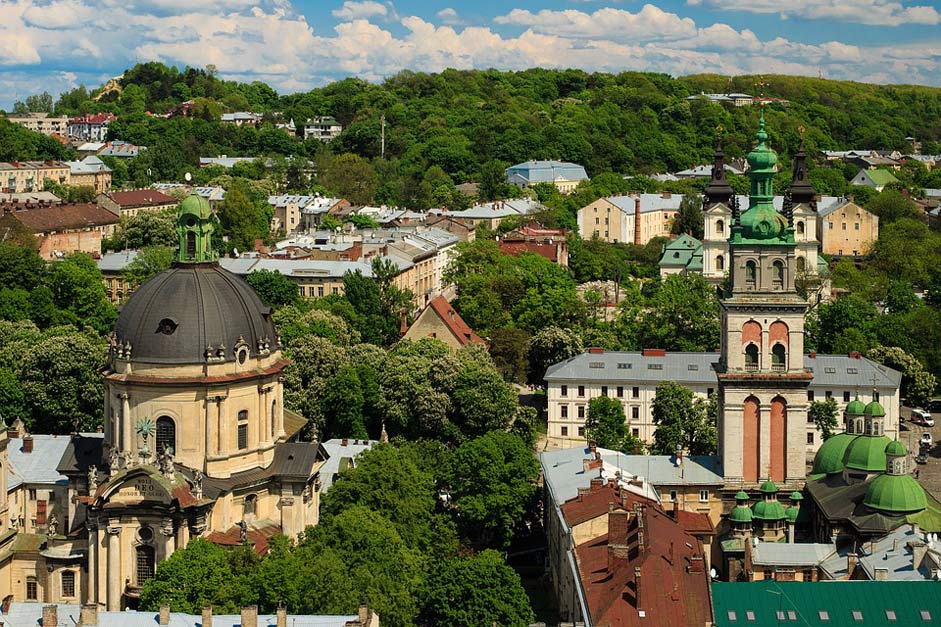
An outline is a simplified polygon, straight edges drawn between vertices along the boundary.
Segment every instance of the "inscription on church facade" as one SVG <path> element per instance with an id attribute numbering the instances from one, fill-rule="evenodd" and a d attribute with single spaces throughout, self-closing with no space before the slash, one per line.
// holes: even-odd
<path id="1" fill-rule="evenodd" d="M 124 485 L 112 496 L 112 500 L 131 500 L 135 501 L 144 500 L 163 500 L 166 494 L 165 490 L 151 477 L 140 477 L 132 480 Z"/>

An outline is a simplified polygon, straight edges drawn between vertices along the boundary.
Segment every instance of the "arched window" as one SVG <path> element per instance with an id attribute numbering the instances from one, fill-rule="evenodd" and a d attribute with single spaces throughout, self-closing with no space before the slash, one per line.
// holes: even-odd
<path id="1" fill-rule="evenodd" d="M 724 233 L 724 221 L 720 219 L 721 220 L 717 220 L 716 225 L 716 232 L 722 234 L 720 233 Z"/>
<path id="2" fill-rule="evenodd" d="M 720 255 L 717 256 L 716 261 L 716 269 L 722 271 L 720 270 L 724 270 L 724 256 L 720 254 Z"/>
<path id="3" fill-rule="evenodd" d="M 799 235 L 803 235 L 805 231 L 804 221 L 798 221 L 795 226 L 796 233 Z"/>
<path id="4" fill-rule="evenodd" d="M 176 450 L 175 431 L 175 424 L 172 418 L 165 416 L 160 416 L 156 422 L 156 451 L 158 454 L 163 452 L 165 448 L 169 453 L 174 454 Z"/>
<path id="5" fill-rule="evenodd" d="M 238 413 L 237 436 L 237 446 L 240 450 L 248 448 L 248 410 L 240 410 Z"/>
<path id="6" fill-rule="evenodd" d="M 806 267 L 806 262 L 804 257 L 796 257 L 796 266 L 797 272 L 804 272 Z"/>
<path id="7" fill-rule="evenodd" d="M 754 261 L 750 260 L 745 263 L 745 277 L 747 282 L 753 287 L 757 280 L 757 265 Z"/>
<path id="8" fill-rule="evenodd" d="M 250 517 L 254 517 L 256 513 L 257 498 L 255 494 L 251 494 L 246 496 L 244 501 L 243 508 L 243 519 L 247 521 Z"/>
<path id="9" fill-rule="evenodd" d="M 143 586 L 145 582 L 153 578 L 155 571 L 155 552 L 152 546 L 143 545 L 136 548 L 136 574 L 138 586 Z"/>
<path id="10" fill-rule="evenodd" d="M 759 367 L 759 354 L 758 345 L 752 343 L 745 347 L 745 362 L 746 370 L 753 371 L 757 371 Z"/>
<path id="11" fill-rule="evenodd" d="M 773 274 L 776 287 L 782 287 L 784 282 L 784 264 L 779 260 L 773 262 L 772 266 L 773 270 Z"/>
<path id="12" fill-rule="evenodd" d="M 186 234 L 186 254 L 188 258 L 192 259 L 196 254 L 196 240 L 194 232 L 191 231 Z"/>
<path id="13" fill-rule="evenodd" d="M 61 593 L 63 597 L 75 597 L 75 571 L 67 570 L 61 572 Z"/>
<path id="14" fill-rule="evenodd" d="M 784 344 L 777 343 L 772 348 L 772 370 L 778 371 L 782 371 L 786 370 L 786 350 Z"/>

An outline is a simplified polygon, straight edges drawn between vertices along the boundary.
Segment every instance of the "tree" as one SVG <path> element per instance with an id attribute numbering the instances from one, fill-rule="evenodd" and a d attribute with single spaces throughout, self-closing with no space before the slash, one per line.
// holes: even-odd
<path id="1" fill-rule="evenodd" d="M 498 370 L 505 379 L 517 383 L 525 383 L 528 365 L 527 359 L 529 351 L 529 335 L 525 330 L 510 328 L 503 328 L 492 331 L 490 339 L 490 354 Z"/>
<path id="2" fill-rule="evenodd" d="M 226 190 L 226 195 L 219 209 L 219 219 L 225 233 L 230 239 L 230 244 L 237 249 L 246 250 L 253 250 L 256 239 L 264 239 L 269 233 L 270 216 L 266 212 L 265 208 L 261 207 L 253 201 L 246 184 L 237 179 L 235 184 Z"/>
<path id="3" fill-rule="evenodd" d="M 535 483 L 540 470 L 530 448 L 517 436 L 501 431 L 492 431 L 484 435 L 464 443 L 454 452 L 450 469 L 451 491 L 460 526 L 465 534 L 480 545 L 507 548 L 519 524 L 532 509 L 537 493 Z"/>
<path id="4" fill-rule="evenodd" d="M 658 454 L 673 454 L 679 446 L 692 454 L 715 454 L 717 440 L 716 425 L 714 420 L 715 406 L 715 398 L 704 401 L 700 398 L 696 398 L 691 390 L 673 381 L 663 381 L 657 387 L 652 405 L 653 421 L 657 428 L 655 432 L 653 450 Z"/>
<path id="5" fill-rule="evenodd" d="M 700 274 L 674 274 L 668 276 L 659 286 L 648 302 L 646 310 L 641 317 L 642 346 L 678 351 L 711 351 L 719 347 L 719 306 L 715 289 Z"/>
<path id="6" fill-rule="evenodd" d="M 902 373 L 901 395 L 907 399 L 910 406 L 922 406 L 932 397 L 937 384 L 935 376 L 926 370 L 923 364 L 917 359 L 899 347 L 891 347 L 878 345 L 867 351 L 867 357 Z"/>
<path id="7" fill-rule="evenodd" d="M 151 246 L 162 246 L 175 248 L 178 244 L 178 237 L 176 229 L 176 211 L 170 210 L 162 212 L 142 211 L 133 216 L 122 216 L 121 220 L 112 237 L 102 242 L 103 249 L 115 251 L 126 250 L 136 250 Z"/>
<path id="8" fill-rule="evenodd" d="M 288 305 L 294 305 L 299 299 L 298 286 L 276 270 L 257 270 L 252 272 L 247 276 L 246 280 L 255 290 L 266 305 L 278 309 Z"/>
<path id="9" fill-rule="evenodd" d="M 560 362 L 580 354 L 583 350 L 581 339 L 578 333 L 555 326 L 549 326 L 539 331 L 531 337 L 529 354 L 530 370 L 530 382 L 541 384 L 549 366 Z"/>
<path id="10" fill-rule="evenodd" d="M 156 611 L 160 605 L 169 604 L 171 611 L 196 614 L 205 606 L 212 605 L 214 611 L 222 613 L 235 613 L 238 609 L 233 592 L 233 576 L 226 550 L 200 537 L 191 539 L 185 548 L 175 551 L 169 558 L 158 565 L 154 578 L 146 582 L 141 593 L 140 606 L 143 611 Z"/>
<path id="11" fill-rule="evenodd" d="M 327 381 L 322 400 L 324 420 L 323 430 L 318 433 L 321 441 L 335 437 L 362 439 L 368 438 L 364 417 L 364 405 L 365 399 L 356 366 L 347 366 Z"/>
<path id="12" fill-rule="evenodd" d="M 679 207 L 678 214 L 673 220 L 671 228 L 671 232 L 677 235 L 685 233 L 689 234 L 697 240 L 702 240 L 704 231 L 704 217 L 702 209 L 702 197 L 692 194 L 686 194 L 681 201 Z"/>
<path id="13" fill-rule="evenodd" d="M 918 207 L 911 199 L 894 189 L 885 189 L 866 204 L 866 208 L 879 217 L 880 226 L 884 226 L 903 218 L 917 219 L 922 214 Z"/>
<path id="14" fill-rule="evenodd" d="M 74 324 L 75 326 L 88 325 L 101 334 L 110 333 L 117 318 L 117 312 L 108 298 L 101 272 L 92 258 L 87 253 L 74 253 L 49 266 L 46 277 L 46 285 L 50 290 L 54 304 L 60 311 L 60 321 Z"/>
<path id="15" fill-rule="evenodd" d="M 318 166 L 319 171 L 318 182 L 335 194 L 344 198 L 357 205 L 363 205 L 371 203 L 376 192 L 378 182 L 375 171 L 372 166 L 366 159 L 354 154 L 346 153 Z"/>
<path id="16" fill-rule="evenodd" d="M 627 429 L 623 404 L 618 400 L 605 396 L 592 399 L 589 403 L 588 412 L 585 424 L 585 436 L 588 441 L 595 442 L 598 446 L 617 450 L 621 447 L 627 434 Z"/>
<path id="17" fill-rule="evenodd" d="M 496 429 L 505 429 L 509 427 L 518 405 L 518 396 L 515 389 L 506 383 L 488 359 L 468 360 L 457 374 L 452 396 L 454 413 L 453 421 L 464 437 L 475 437 Z"/>
<path id="18" fill-rule="evenodd" d="M 474 627 L 492 625 L 524 627 L 532 623 L 535 618 L 518 574 L 506 564 L 502 556 L 494 550 L 486 550 L 473 557 L 438 561 L 432 569 L 419 593 L 422 608 L 417 619 L 418 625 L 430 627 L 445 625 L 456 627 Z"/>
<path id="19" fill-rule="evenodd" d="M 175 256 L 174 249 L 164 246 L 149 246 L 140 250 L 133 260 L 124 267 L 123 274 L 124 278 L 132 285 L 137 286 L 142 284 L 154 276 L 171 267 Z"/>
<path id="20" fill-rule="evenodd" d="M 838 424 L 838 406 L 835 400 L 831 397 L 823 401 L 816 401 L 812 402 L 808 411 L 808 416 L 821 433 L 824 441 L 830 438 L 833 434 Z"/>

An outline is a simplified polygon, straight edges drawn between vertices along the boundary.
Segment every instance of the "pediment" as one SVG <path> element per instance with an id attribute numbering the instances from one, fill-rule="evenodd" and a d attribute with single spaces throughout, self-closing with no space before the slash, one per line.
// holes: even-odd
<path id="1" fill-rule="evenodd" d="M 99 498 L 101 503 L 120 504 L 157 503 L 169 505 L 173 500 L 170 483 L 155 470 L 147 467 L 137 467 L 115 477 L 104 486 Z"/>

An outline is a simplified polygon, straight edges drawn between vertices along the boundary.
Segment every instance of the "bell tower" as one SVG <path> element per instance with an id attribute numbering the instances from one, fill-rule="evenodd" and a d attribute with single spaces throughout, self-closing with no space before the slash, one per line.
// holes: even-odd
<path id="1" fill-rule="evenodd" d="M 795 290 L 796 244 L 792 222 L 774 208 L 773 179 L 777 170 L 777 154 L 767 145 L 768 137 L 762 110 L 754 149 L 748 154 L 750 186 L 749 207 L 733 220 L 728 241 L 730 286 L 721 299 L 721 357 L 716 367 L 719 386 L 719 449 L 727 485 L 756 486 L 767 479 L 790 487 L 802 484 L 805 476 L 806 455 L 807 389 L 814 375 L 805 370 L 803 360 L 804 317 L 809 305 Z"/>

